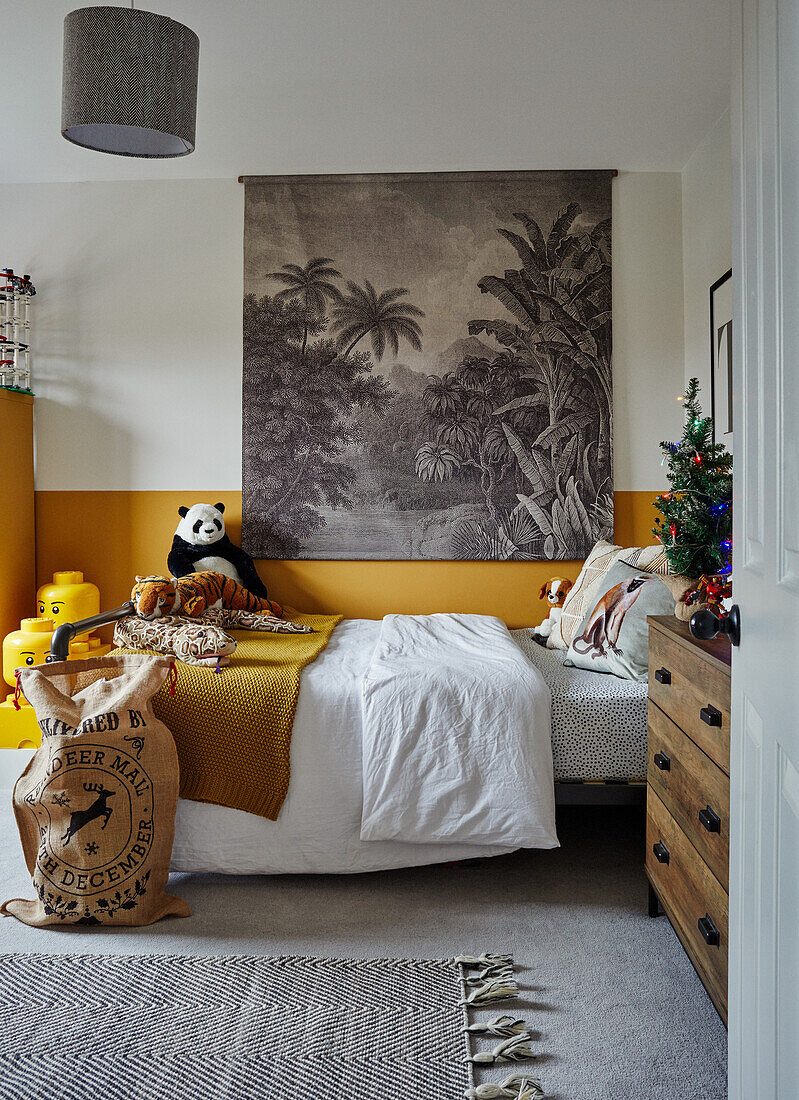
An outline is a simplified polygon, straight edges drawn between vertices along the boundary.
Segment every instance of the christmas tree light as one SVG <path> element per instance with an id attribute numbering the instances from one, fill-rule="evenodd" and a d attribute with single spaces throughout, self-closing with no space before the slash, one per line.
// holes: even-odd
<path id="1" fill-rule="evenodd" d="M 668 470 L 671 491 L 660 494 L 653 504 L 659 514 L 652 532 L 663 545 L 672 570 L 679 574 L 695 578 L 705 575 L 729 574 L 731 570 L 731 523 L 732 457 L 721 444 L 712 444 L 712 418 L 703 416 L 697 397 L 699 386 L 697 378 L 692 378 L 682 399 L 686 420 L 682 440 L 678 443 L 665 441 L 660 444 Z"/>

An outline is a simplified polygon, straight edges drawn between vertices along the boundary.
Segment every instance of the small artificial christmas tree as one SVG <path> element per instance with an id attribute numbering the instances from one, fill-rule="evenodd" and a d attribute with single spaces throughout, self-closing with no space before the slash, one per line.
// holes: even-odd
<path id="1" fill-rule="evenodd" d="M 666 556 L 674 573 L 693 578 L 718 574 L 726 575 L 731 572 L 731 531 L 732 457 L 723 445 L 712 443 L 712 418 L 703 416 L 697 397 L 699 386 L 697 378 L 692 378 L 683 397 L 686 422 L 681 442 L 660 442 L 668 467 L 668 475 L 671 491 L 659 495 L 654 504 L 659 514 L 652 532 L 663 545 Z"/>

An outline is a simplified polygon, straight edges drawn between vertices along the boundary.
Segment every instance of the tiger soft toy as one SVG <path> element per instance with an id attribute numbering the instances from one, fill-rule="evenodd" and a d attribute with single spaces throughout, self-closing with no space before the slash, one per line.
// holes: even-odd
<path id="1" fill-rule="evenodd" d="M 282 616 L 282 608 L 270 600 L 258 598 L 241 585 L 222 573 L 204 571 L 177 578 L 168 578 L 160 576 L 138 577 L 131 593 L 131 599 L 136 614 L 143 619 L 153 619 L 165 616 L 180 614 L 187 617 L 196 618 L 208 609 L 230 609 L 271 614 Z"/>

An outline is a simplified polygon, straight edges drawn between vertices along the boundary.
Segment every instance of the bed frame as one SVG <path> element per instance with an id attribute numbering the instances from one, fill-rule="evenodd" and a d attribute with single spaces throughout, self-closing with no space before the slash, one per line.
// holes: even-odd
<path id="1" fill-rule="evenodd" d="M 646 805 L 646 781 L 610 780 L 555 780 L 555 801 L 557 805 Z"/>

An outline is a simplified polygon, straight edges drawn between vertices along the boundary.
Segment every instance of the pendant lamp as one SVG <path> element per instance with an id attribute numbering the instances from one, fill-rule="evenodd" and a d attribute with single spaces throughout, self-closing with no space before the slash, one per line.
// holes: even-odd
<path id="1" fill-rule="evenodd" d="M 123 156 L 157 158 L 184 156 L 194 151 L 195 139 L 199 39 L 193 31 L 168 17 L 136 9 L 113 6 L 92 6 L 71 11 L 64 20 L 62 135 L 71 142 L 90 149 Z"/>

